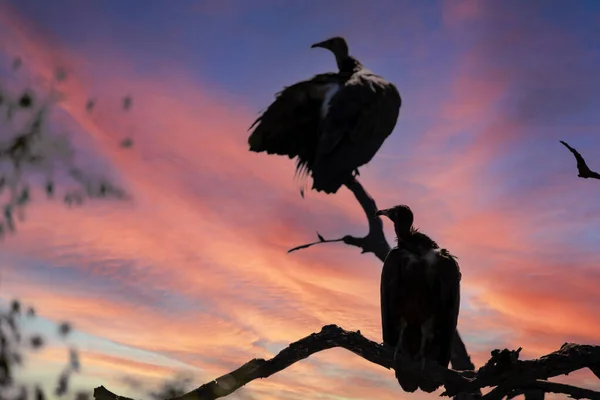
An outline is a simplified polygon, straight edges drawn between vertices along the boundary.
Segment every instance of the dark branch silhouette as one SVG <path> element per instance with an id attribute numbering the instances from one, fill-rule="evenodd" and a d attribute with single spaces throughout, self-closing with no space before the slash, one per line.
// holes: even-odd
<path id="1" fill-rule="evenodd" d="M 341 238 L 335 239 L 325 239 L 317 232 L 318 241 L 298 246 L 288 250 L 288 254 L 294 251 L 304 249 L 312 246 L 317 244 L 326 243 L 343 242 L 347 244 L 350 244 L 346 242 L 350 237 L 351 236 L 346 236 Z"/>
<path id="2" fill-rule="evenodd" d="M 360 248 L 362 253 L 372 253 L 381 260 L 384 261 L 390 249 L 390 247 L 385 238 L 381 219 L 375 215 L 377 208 L 375 201 L 365 190 L 355 177 L 352 177 L 345 185 L 354 195 L 363 209 L 367 218 L 369 226 L 369 233 L 364 237 L 357 237 L 349 235 L 336 239 L 324 239 L 317 231 L 318 241 L 294 247 L 288 251 L 288 253 L 310 247 L 317 244 L 325 243 L 342 242 L 348 245 Z"/>
<path id="3" fill-rule="evenodd" d="M 591 170 L 584 159 L 578 151 L 565 142 L 561 140 L 560 143 L 561 143 L 570 150 L 573 154 L 577 162 L 578 173 L 578 177 L 586 179 L 589 178 L 600 179 L 600 174 L 597 172 Z"/>
<path id="4" fill-rule="evenodd" d="M 506 396 L 512 397 L 533 390 L 566 394 L 579 399 L 600 399 L 600 392 L 569 385 L 545 381 L 549 378 L 570 373 L 585 368 L 595 367 L 600 364 L 600 346 L 594 346 L 565 343 L 560 349 L 538 359 L 528 360 L 518 360 L 521 348 L 515 351 L 506 349 L 492 351 L 490 360 L 476 372 L 447 369 L 431 361 L 426 362 L 424 370 L 420 372 L 420 363 L 405 362 L 399 365 L 403 370 L 414 373 L 421 373 L 428 379 L 441 383 L 446 388 L 441 396 L 455 396 L 462 393 L 478 392 L 485 387 L 495 387 L 483 399 L 501 399 Z M 336 347 L 340 347 L 352 352 L 366 360 L 388 369 L 394 368 L 393 356 L 394 350 L 390 347 L 376 343 L 364 337 L 359 331 L 355 332 L 347 331 L 335 325 L 327 325 L 322 328 L 320 332 L 311 334 L 291 344 L 269 360 L 261 359 L 253 359 L 235 370 L 172 400 L 211 400 L 227 396 L 255 379 L 266 378 L 315 353 Z M 94 390 L 95 400 L 128 400 L 100 386 Z"/>
<path id="5" fill-rule="evenodd" d="M 536 391 L 540 393 L 540 398 L 543 398 L 544 393 L 550 393 L 565 394 L 574 399 L 599 399 L 600 392 L 595 391 L 570 385 L 542 380 L 535 380 L 535 381 L 523 384 L 520 388 L 516 388 L 511 384 L 505 385 L 503 383 L 482 398 L 486 400 L 491 399 L 501 399 L 506 396 L 509 400 L 519 395 L 525 394 L 523 388 L 529 392 Z"/>

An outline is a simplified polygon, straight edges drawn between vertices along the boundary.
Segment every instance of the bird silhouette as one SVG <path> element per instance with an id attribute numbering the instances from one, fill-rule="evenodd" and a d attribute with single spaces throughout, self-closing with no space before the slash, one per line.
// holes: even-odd
<path id="1" fill-rule="evenodd" d="M 248 140 L 250 151 L 281 155 L 286 155 L 290 158 L 297 158 L 296 174 L 302 179 L 311 174 L 313 181 L 312 190 L 333 194 L 359 172 L 358 168 L 370 162 L 395 127 L 401 105 L 401 97 L 395 85 L 365 68 L 355 57 L 351 56 L 345 38 L 335 37 L 313 44 L 311 48 L 325 48 L 334 54 L 339 72 L 319 74 L 308 80 L 299 82 L 285 88 L 276 95 L 276 99 L 249 128 L 252 132 Z"/>
<path id="2" fill-rule="evenodd" d="M 380 290 L 382 330 L 384 343 L 395 348 L 394 359 L 397 380 L 404 391 L 413 393 L 418 388 L 429 393 L 434 391 L 441 385 L 412 372 L 403 371 L 398 367 L 405 359 L 420 362 L 422 370 L 428 361 L 447 367 L 450 361 L 452 343 L 456 329 L 460 303 L 460 285 L 461 275 L 459 266 L 454 257 L 448 250 L 442 248 L 427 235 L 413 227 L 413 213 L 407 205 L 399 205 L 388 209 L 380 210 L 375 214 L 388 217 L 394 224 L 398 244 L 388 254 L 383 265 Z"/>

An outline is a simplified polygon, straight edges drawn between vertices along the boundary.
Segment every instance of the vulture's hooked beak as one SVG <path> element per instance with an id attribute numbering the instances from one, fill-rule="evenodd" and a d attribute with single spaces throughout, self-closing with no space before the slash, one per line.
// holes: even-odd
<path id="1" fill-rule="evenodd" d="M 327 49 L 329 49 L 329 40 L 324 40 L 326 41 L 319 42 L 312 45 L 311 44 L 311 48 L 315 48 L 319 47 Z"/>
<path id="2" fill-rule="evenodd" d="M 375 215 L 378 216 L 385 216 L 389 217 L 389 210 L 387 209 L 382 209 L 384 210 L 380 210 L 376 211 Z"/>

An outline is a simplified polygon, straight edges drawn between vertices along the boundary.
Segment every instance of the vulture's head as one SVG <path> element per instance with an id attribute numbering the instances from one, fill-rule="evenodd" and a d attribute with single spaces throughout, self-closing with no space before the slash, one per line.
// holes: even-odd
<path id="1" fill-rule="evenodd" d="M 346 41 L 343 37 L 335 36 L 337 37 L 330 38 L 321 42 L 313 44 L 310 48 L 318 48 L 316 47 L 324 48 L 329 50 L 338 58 L 343 58 L 349 56 L 349 50 Z"/>
<path id="2" fill-rule="evenodd" d="M 414 216 L 410 208 L 406 205 L 397 205 L 397 206 L 390 208 L 376 211 L 376 216 L 386 216 L 394 223 L 396 232 L 399 233 L 409 233 L 414 221 Z"/>

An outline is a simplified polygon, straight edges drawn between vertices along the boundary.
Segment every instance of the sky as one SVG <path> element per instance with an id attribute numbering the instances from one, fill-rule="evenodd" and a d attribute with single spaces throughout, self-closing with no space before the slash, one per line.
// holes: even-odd
<path id="1" fill-rule="evenodd" d="M 600 181 L 578 179 L 574 157 L 558 142 L 563 139 L 582 153 L 592 168 L 600 169 L 600 3 L 592 0 L 568 1 L 331 1 L 297 0 L 144 1 L 0 0 L 0 61 L 6 78 L 30 87 L 47 86 L 57 66 L 67 71 L 68 80 L 53 85 L 65 95 L 52 114 L 51 133 L 68 133 L 76 148 L 76 161 L 89 171 L 119 181 L 131 195 L 130 201 L 93 201 L 75 209 L 37 194 L 16 234 L 0 242 L 0 298 L 5 304 L 14 297 L 34 306 L 40 318 L 23 324 L 52 338 L 45 350 L 31 355 L 21 379 L 49 385 L 67 359 L 67 345 L 79 348 L 83 370 L 73 379 L 73 386 L 90 389 L 101 384 L 121 395 L 145 399 L 132 381 L 151 388 L 180 371 L 189 372 L 196 387 L 256 357 L 272 357 L 287 344 L 333 323 L 380 342 L 379 281 L 382 263 L 377 258 L 341 244 L 322 245 L 287 255 L 288 248 L 314 240 L 316 230 L 326 237 L 367 233 L 363 211 L 345 187 L 334 196 L 311 192 L 301 199 L 291 159 L 248 152 L 248 127 L 282 87 L 336 68 L 332 54 L 309 45 L 335 35 L 346 36 L 353 56 L 398 87 L 403 101 L 396 129 L 358 178 L 381 208 L 407 203 L 415 213 L 415 224 L 460 258 L 462 299 L 458 328 L 476 365 L 482 365 L 494 348 L 523 348 L 523 358 L 534 358 L 558 349 L 565 342 L 600 344 L 600 267 Z M 338 348 L 314 355 L 269 378 L 252 382 L 228 397 L 232 399 L 429 399 L 440 394 L 403 394 L 391 372 Z M 578 372 L 557 380 L 600 389 L 600 385 L 589 372 Z M 55 337 L 56 324 L 68 319 L 76 329 L 66 345 Z M 10 75 L 5 72 L 16 55 L 24 60 L 22 69 Z M 135 140 L 132 149 L 120 149 L 118 142 L 127 135 Z M 124 113 L 120 103 L 124 95 L 132 95 L 133 107 Z M 87 99 L 97 99 L 93 113 L 84 111 Z M 385 221 L 387 239 L 393 241 L 393 227 Z"/>

